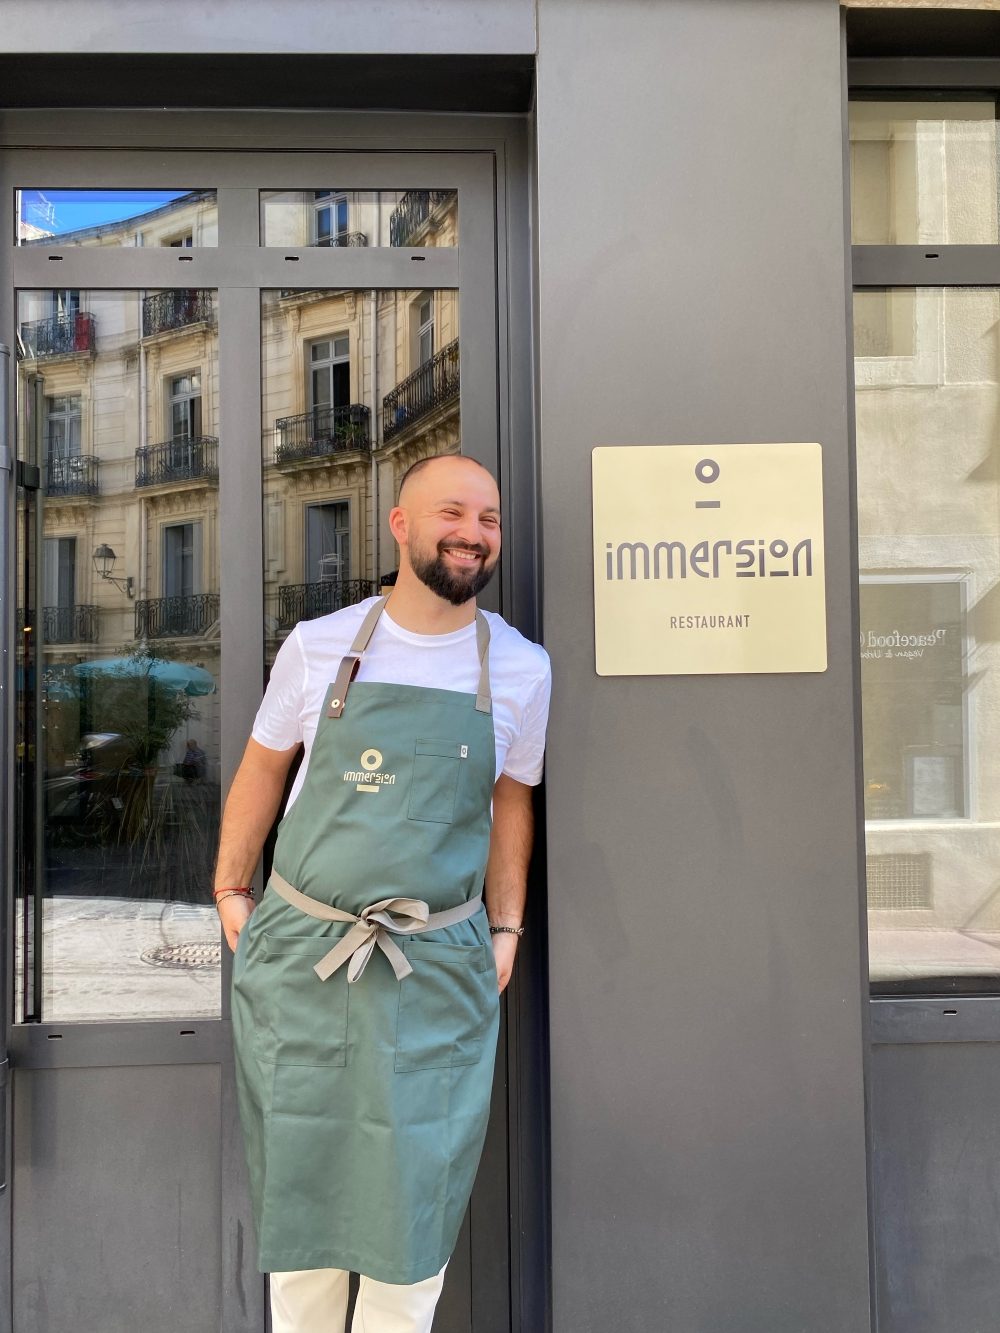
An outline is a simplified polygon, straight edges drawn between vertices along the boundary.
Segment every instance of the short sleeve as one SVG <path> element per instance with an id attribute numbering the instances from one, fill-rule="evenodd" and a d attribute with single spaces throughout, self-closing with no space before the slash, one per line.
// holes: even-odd
<path id="1" fill-rule="evenodd" d="M 303 740 L 302 717 L 307 684 L 307 667 L 297 626 L 286 639 L 277 653 L 268 684 L 251 732 L 252 738 L 269 749 L 286 750 Z"/>
<path id="2" fill-rule="evenodd" d="M 541 781 L 544 758 L 545 741 L 551 690 L 551 672 L 546 663 L 546 670 L 533 686 L 526 701 L 519 730 L 506 755 L 503 767 L 504 774 L 526 785 L 535 786 Z"/>

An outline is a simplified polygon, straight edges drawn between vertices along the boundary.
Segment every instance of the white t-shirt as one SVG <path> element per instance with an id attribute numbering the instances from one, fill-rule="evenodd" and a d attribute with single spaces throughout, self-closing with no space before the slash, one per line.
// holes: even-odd
<path id="1" fill-rule="evenodd" d="M 327 688 L 335 678 L 343 655 L 348 653 L 367 611 L 375 603 L 373 598 L 318 619 L 300 622 L 280 647 L 252 732 L 253 740 L 271 749 L 284 750 L 302 741 L 305 753 L 285 809 L 290 808 L 302 787 Z M 485 611 L 491 631 L 490 666 L 497 777 L 502 773 L 530 786 L 541 780 L 551 682 L 549 659 L 544 649 L 528 640 L 495 613 Z M 437 688 L 476 693 L 480 672 L 474 622 L 451 634 L 419 635 L 397 625 L 385 610 L 363 656 L 356 680 Z"/>

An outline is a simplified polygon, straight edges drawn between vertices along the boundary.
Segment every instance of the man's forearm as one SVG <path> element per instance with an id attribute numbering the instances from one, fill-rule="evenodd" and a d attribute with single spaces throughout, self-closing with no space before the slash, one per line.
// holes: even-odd
<path id="1" fill-rule="evenodd" d="M 222 821 L 215 881 L 215 888 L 250 884 L 260 858 L 264 842 L 277 816 L 291 759 L 283 765 L 253 763 L 247 754 L 234 779 L 226 803 Z"/>
<path id="2" fill-rule="evenodd" d="M 522 924 L 525 906 L 528 868 L 531 854 L 534 825 L 531 788 L 502 776 L 494 789 L 494 821 L 485 884 L 485 900 L 490 923 L 517 927 Z"/>

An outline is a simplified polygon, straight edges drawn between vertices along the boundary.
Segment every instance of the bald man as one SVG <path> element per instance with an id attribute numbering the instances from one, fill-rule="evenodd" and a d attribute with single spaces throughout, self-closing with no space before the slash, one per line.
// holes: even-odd
<path id="1" fill-rule="evenodd" d="M 496 615 L 477 609 L 476 597 L 496 570 L 501 543 L 499 494 L 491 474 L 469 458 L 441 457 L 420 461 L 405 475 L 388 523 L 399 548 L 399 575 L 389 594 L 297 626 L 280 649 L 223 817 L 215 895 L 226 939 L 234 951 L 233 1024 L 240 1103 L 262 1271 L 270 1273 L 273 1333 L 329 1333 L 346 1323 L 348 1274 L 361 1274 L 353 1333 L 427 1333 L 472 1187 L 486 1131 L 501 995 L 512 973 L 522 925 L 533 826 L 531 788 L 540 781 L 550 688 L 548 656 Z M 299 747 L 304 753 L 278 831 L 271 878 L 256 911 L 249 886 Z"/>

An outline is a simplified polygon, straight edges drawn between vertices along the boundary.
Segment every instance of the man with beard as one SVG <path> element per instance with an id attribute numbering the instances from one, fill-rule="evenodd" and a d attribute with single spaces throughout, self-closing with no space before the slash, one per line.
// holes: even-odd
<path id="1" fill-rule="evenodd" d="M 273 1333 L 325 1333 L 345 1325 L 349 1271 L 361 1273 L 354 1333 L 427 1333 L 473 1183 L 486 1131 L 501 994 L 510 977 L 520 936 L 532 834 L 531 787 L 540 781 L 550 685 L 548 657 L 495 614 L 478 611 L 474 598 L 494 573 L 500 552 L 500 498 L 491 474 L 469 458 L 439 457 L 416 463 L 404 477 L 389 523 L 400 550 L 398 579 L 387 595 L 297 626 L 282 646 L 224 813 L 215 894 L 227 940 L 234 949 L 233 1024 L 240 1100 L 262 1271 L 270 1272 Z M 281 821 L 268 888 L 255 912 L 249 886 L 299 745 L 305 752 Z"/>

